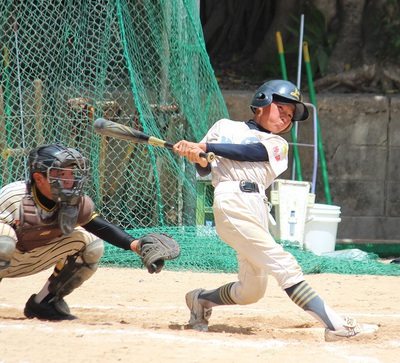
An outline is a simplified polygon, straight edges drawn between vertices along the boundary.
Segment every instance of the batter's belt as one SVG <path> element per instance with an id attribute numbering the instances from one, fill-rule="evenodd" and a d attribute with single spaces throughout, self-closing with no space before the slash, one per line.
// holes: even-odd
<path id="1" fill-rule="evenodd" d="M 258 193 L 262 195 L 263 196 L 265 196 L 265 189 L 264 185 L 251 181 L 246 180 L 243 180 L 239 181 L 229 181 L 221 182 L 216 186 L 215 191 L 216 192 L 233 192 L 254 193 Z"/>

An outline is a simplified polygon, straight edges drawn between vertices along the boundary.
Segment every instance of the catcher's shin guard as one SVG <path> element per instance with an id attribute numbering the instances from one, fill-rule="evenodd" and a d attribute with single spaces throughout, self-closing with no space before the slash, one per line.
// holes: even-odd
<path id="1" fill-rule="evenodd" d="M 88 245 L 87 245 L 85 249 L 67 258 L 67 262 L 57 276 L 53 274 L 50 278 L 49 291 L 60 299 L 71 293 L 75 289 L 80 286 L 94 274 L 98 267 L 98 263 L 104 252 L 104 244 L 102 240 L 97 239 Z"/>

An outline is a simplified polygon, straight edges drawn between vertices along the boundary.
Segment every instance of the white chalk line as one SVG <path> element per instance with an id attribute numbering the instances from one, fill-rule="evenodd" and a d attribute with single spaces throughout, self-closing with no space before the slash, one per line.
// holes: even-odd
<path id="1" fill-rule="evenodd" d="M 77 305 L 71 304 L 69 308 L 75 308 L 85 310 L 130 310 L 135 311 L 146 310 L 151 311 L 174 310 L 188 310 L 187 306 L 144 306 L 120 305 L 116 306 L 100 305 Z M 263 308 L 254 308 L 243 306 L 237 305 L 232 306 L 219 306 L 215 309 L 219 311 L 250 312 L 256 312 L 261 314 L 270 313 L 282 313 L 282 311 L 278 310 Z M 400 314 L 393 314 L 371 313 L 362 313 L 338 312 L 339 314 L 347 316 L 348 315 L 352 316 L 367 317 L 375 317 L 400 318 Z M 23 306 L 18 307 L 8 304 L 4 304 L 0 303 L 0 307 L 8 308 L 12 308 L 23 309 Z M 293 307 L 296 309 L 296 306 Z"/>
<path id="2" fill-rule="evenodd" d="M 272 339 L 260 342 L 254 341 L 233 339 L 227 340 L 226 338 L 220 339 L 207 338 L 202 335 L 208 333 L 199 333 L 203 336 L 201 338 L 193 337 L 185 337 L 174 334 L 166 334 L 143 330 L 136 330 L 114 329 L 111 327 L 104 329 L 94 328 L 92 329 L 72 327 L 74 328 L 66 328 L 54 325 L 52 326 L 42 324 L 34 326 L 35 331 L 40 331 L 50 333 L 54 332 L 58 334 L 63 333 L 73 333 L 74 335 L 81 334 L 86 334 L 90 337 L 94 337 L 97 335 L 110 335 L 114 337 L 117 335 L 130 336 L 137 336 L 165 341 L 170 341 L 181 342 L 191 344 L 195 343 L 200 344 L 210 344 L 215 346 L 234 347 L 248 348 L 267 349 L 280 349 L 289 344 L 296 345 L 301 343 L 289 343 Z M 32 330 L 32 326 L 28 326 L 23 324 L 0 324 L 0 329 Z"/>
<path id="3" fill-rule="evenodd" d="M 56 335 L 60 338 L 61 333 L 67 334 L 80 335 L 84 336 L 88 339 L 94 339 L 98 341 L 100 335 L 106 336 L 107 340 L 113 339 L 120 341 L 120 337 L 139 337 L 152 342 L 156 341 L 167 342 L 177 342 L 189 345 L 193 348 L 193 344 L 210 345 L 215 347 L 242 348 L 249 348 L 263 351 L 270 350 L 280 350 L 288 346 L 295 346 L 299 345 L 304 346 L 304 342 L 290 341 L 282 341 L 274 339 L 270 339 L 259 341 L 237 339 L 231 336 L 227 337 L 224 333 L 222 339 L 207 338 L 208 333 L 198 333 L 201 337 L 193 337 L 181 336 L 177 333 L 166 334 L 146 330 L 124 329 L 116 329 L 109 327 L 105 329 L 101 328 L 97 328 L 61 327 L 56 324 L 50 324 L 35 321 L 35 325 L 13 324 L 0 324 L 0 331 L 12 329 L 26 331 L 31 331 L 48 333 Z M 338 346 L 326 345 L 320 345 L 319 348 L 335 354 L 344 355 L 346 361 L 350 362 L 357 358 L 361 358 L 364 363 L 376 363 L 381 361 L 371 356 L 365 357 L 355 356 L 345 348 Z M 400 341 L 390 341 L 392 342 L 381 344 L 375 344 L 375 348 L 382 349 L 387 349 L 393 347 L 400 348 Z M 318 332 L 323 336 L 323 328 L 312 328 L 306 330 L 312 330 Z M 341 354 L 341 349 L 345 350 Z"/>
<path id="4" fill-rule="evenodd" d="M 122 337 L 129 337 L 133 336 L 147 339 L 149 338 L 160 341 L 179 342 L 186 344 L 205 344 L 218 347 L 241 348 L 247 348 L 263 350 L 280 350 L 287 346 L 295 346 L 303 343 L 291 341 L 283 341 L 272 339 L 257 341 L 251 340 L 246 338 L 246 340 L 237 339 L 231 336 L 228 339 L 225 334 L 222 339 L 210 338 L 206 337 L 207 333 L 199 333 L 201 337 L 194 337 L 180 336 L 179 332 L 170 334 L 144 330 L 129 329 L 129 327 L 123 329 L 113 328 L 112 326 L 105 328 L 63 327 L 56 324 L 37 321 L 28 320 L 29 324 L 0 324 L 0 331 L 10 329 L 31 331 L 34 323 L 34 330 L 50 333 L 59 333 L 79 335 L 85 335 L 89 338 L 95 339 L 96 335 L 100 335 L 107 336 L 107 339 Z M 125 308 L 129 310 L 187 310 L 187 307 L 179 306 L 150 307 L 136 306 L 91 306 L 71 305 L 71 307 L 92 310 L 108 310 Z M 376 348 L 383 349 L 393 347 L 400 348 L 400 341 L 390 341 L 392 342 L 376 345 Z M 250 310 L 243 307 L 239 309 L 231 307 L 219 307 L 223 310 L 248 310 L 260 312 L 260 313 L 271 312 L 271 310 L 251 308 Z M 378 314 L 362 313 L 360 314 L 350 314 L 361 316 L 379 316 L 400 318 L 400 314 Z M 312 331 L 323 336 L 324 328 L 307 328 L 307 331 Z M 338 353 L 337 347 L 333 348 L 329 345 L 320 348 Z M 364 358 L 365 363 L 374 363 L 379 361 L 372 357 Z M 350 362 L 351 354 L 346 353 L 346 358 Z M 11 307 L 11 305 L 5 304 L 0 304 L 0 307 Z M 300 329 L 285 329 L 285 331 L 294 331 Z"/>

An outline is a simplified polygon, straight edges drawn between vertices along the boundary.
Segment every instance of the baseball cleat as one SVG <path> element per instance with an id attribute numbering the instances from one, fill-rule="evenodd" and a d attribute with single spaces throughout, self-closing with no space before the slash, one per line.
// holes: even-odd
<path id="1" fill-rule="evenodd" d="M 58 304 L 62 301 L 64 313 L 60 308 L 55 306 L 55 302 L 46 302 L 36 303 L 34 299 L 37 294 L 33 294 L 29 299 L 25 306 L 24 313 L 25 316 L 30 319 L 35 318 L 42 320 L 50 320 L 55 321 L 68 320 L 72 320 L 77 318 L 70 314 L 65 312 L 69 310 L 68 306 L 64 300 L 59 300 Z"/>
<path id="2" fill-rule="evenodd" d="M 325 329 L 325 341 L 330 342 L 342 340 L 347 339 L 371 336 L 380 328 L 376 325 L 372 324 L 361 324 L 357 322 L 355 318 L 349 317 L 345 317 L 345 323 L 343 329 L 339 330 L 333 330 Z"/>
<path id="3" fill-rule="evenodd" d="M 65 301 L 64 299 L 58 299 L 51 303 L 53 303 L 56 310 L 60 313 L 64 315 L 71 315 L 70 313 L 70 309 L 68 305 Z"/>
<path id="4" fill-rule="evenodd" d="M 195 330 L 207 332 L 208 328 L 209 319 L 212 312 L 212 308 L 204 308 L 199 302 L 198 298 L 201 293 L 205 289 L 197 289 L 187 293 L 185 297 L 187 305 L 191 313 L 189 322 L 189 326 Z"/>

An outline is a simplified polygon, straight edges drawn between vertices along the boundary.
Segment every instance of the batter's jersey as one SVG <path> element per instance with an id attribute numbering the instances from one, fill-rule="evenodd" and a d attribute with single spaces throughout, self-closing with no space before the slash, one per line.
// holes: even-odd
<path id="1" fill-rule="evenodd" d="M 227 119 L 221 119 L 214 124 L 200 143 L 248 144 L 261 142 L 267 150 L 269 161 L 251 162 L 237 161 L 217 156 L 212 163 L 212 183 L 215 188 L 221 182 L 247 180 L 261 184 L 268 188 L 277 177 L 287 169 L 288 165 L 288 144 L 285 139 L 278 135 L 272 134 L 254 129 L 250 129 L 248 125 L 244 122 L 234 121 Z"/>

